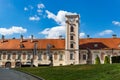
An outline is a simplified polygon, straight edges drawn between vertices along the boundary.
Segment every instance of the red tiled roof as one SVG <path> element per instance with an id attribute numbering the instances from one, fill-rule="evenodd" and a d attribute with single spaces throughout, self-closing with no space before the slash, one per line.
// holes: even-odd
<path id="1" fill-rule="evenodd" d="M 88 38 L 84 39 L 80 39 L 79 44 L 80 44 L 80 48 L 83 49 L 87 48 L 94 49 L 120 49 L 119 44 L 120 46 L 120 38 L 91 38 L 87 39 Z M 94 45 L 95 44 L 99 45 L 98 46 L 98 47 L 95 48 Z"/>
<path id="2" fill-rule="evenodd" d="M 23 39 L 25 40 L 21 43 L 20 44 L 20 39 L 9 39 L 7 40 L 3 41 L 5 42 L 0 42 L 0 50 L 13 49 L 19 50 L 24 49 L 33 49 L 34 47 L 34 43 L 37 43 L 37 48 L 40 49 L 46 49 L 48 43 L 49 44 L 50 44 L 54 47 L 50 49 L 65 49 L 65 40 L 63 39 L 37 39 L 32 42 L 31 43 L 31 39 Z M 85 38 L 84 39 L 80 39 L 79 41 L 80 49 L 84 49 L 88 48 L 92 49 L 113 49 L 111 48 L 116 49 L 120 49 L 118 46 L 120 45 L 120 38 L 93 38 L 89 39 Z M 94 45 L 94 44 L 98 44 L 98 47 L 95 48 Z M 22 47 L 24 48 L 20 48 L 20 45 L 24 46 Z"/>
<path id="3" fill-rule="evenodd" d="M 32 42 L 31 41 L 30 39 L 24 39 L 23 42 L 20 42 L 20 39 L 11 39 L 7 40 L 3 41 L 5 42 L 0 42 L 0 50 L 9 49 L 21 49 L 19 50 L 24 49 L 33 49 L 34 47 L 34 43 L 37 43 L 37 48 L 40 49 L 46 49 L 48 43 L 49 44 L 50 44 L 54 47 L 51 49 L 65 49 L 65 41 L 61 39 L 37 39 Z M 20 48 L 20 45 L 25 46 L 22 48 Z"/>

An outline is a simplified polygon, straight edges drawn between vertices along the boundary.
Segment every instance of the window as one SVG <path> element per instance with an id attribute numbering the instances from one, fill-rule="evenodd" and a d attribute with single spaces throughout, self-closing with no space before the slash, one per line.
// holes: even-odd
<path id="1" fill-rule="evenodd" d="M 70 60 L 73 60 L 74 58 L 74 52 L 71 52 L 70 55 Z"/>
<path id="2" fill-rule="evenodd" d="M 42 54 L 39 54 L 38 56 L 38 60 L 42 60 Z"/>
<path id="3" fill-rule="evenodd" d="M 59 60 L 63 60 L 63 55 L 61 53 L 59 56 Z"/>
<path id="4" fill-rule="evenodd" d="M 11 54 L 8 54 L 8 55 L 7 59 L 10 60 L 11 58 Z"/>
<path id="5" fill-rule="evenodd" d="M 94 47 L 97 48 L 98 46 L 98 44 L 94 44 Z"/>
<path id="6" fill-rule="evenodd" d="M 20 44 L 20 48 L 24 48 L 25 47 L 24 44 Z"/>
<path id="7" fill-rule="evenodd" d="M 27 59 L 28 60 L 30 60 L 31 56 L 31 54 L 28 54 Z"/>
<path id="8" fill-rule="evenodd" d="M 83 58 L 83 60 L 86 60 L 86 55 L 84 53 Z"/>
<path id="9" fill-rule="evenodd" d="M 73 40 L 73 36 L 70 36 L 70 40 Z"/>
<path id="10" fill-rule="evenodd" d="M 74 27 L 72 25 L 70 28 L 70 32 L 74 32 Z"/>
<path id="11" fill-rule="evenodd" d="M 19 52 L 18 57 L 17 59 L 20 60 L 21 58 L 21 54 Z"/>
<path id="12" fill-rule="evenodd" d="M 72 42 L 70 45 L 70 48 L 73 48 L 74 46 Z"/>

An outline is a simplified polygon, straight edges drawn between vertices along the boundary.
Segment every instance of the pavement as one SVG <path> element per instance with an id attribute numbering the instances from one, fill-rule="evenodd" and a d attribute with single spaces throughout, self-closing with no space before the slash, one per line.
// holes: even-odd
<path id="1" fill-rule="evenodd" d="M 24 73 L 14 70 L 7 68 L 0 68 L 0 80 L 41 80 L 39 79 L 34 77 L 25 73 Z"/>

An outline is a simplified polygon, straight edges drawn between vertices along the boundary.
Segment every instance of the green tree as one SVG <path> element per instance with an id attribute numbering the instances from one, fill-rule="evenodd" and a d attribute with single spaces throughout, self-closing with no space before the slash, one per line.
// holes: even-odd
<path id="1" fill-rule="evenodd" d="M 110 60 L 109 56 L 105 56 L 104 63 L 105 64 L 110 64 Z"/>
<path id="2" fill-rule="evenodd" d="M 97 54 L 97 57 L 95 59 L 95 64 L 101 64 L 99 56 Z"/>

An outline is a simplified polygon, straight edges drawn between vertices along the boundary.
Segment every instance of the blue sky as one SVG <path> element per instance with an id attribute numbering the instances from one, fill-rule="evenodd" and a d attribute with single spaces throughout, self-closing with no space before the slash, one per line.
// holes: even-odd
<path id="1" fill-rule="evenodd" d="M 35 38 L 58 38 L 59 35 L 61 35 L 65 36 L 65 19 L 64 15 L 69 14 L 79 14 L 80 16 L 80 37 L 85 39 L 86 35 L 90 35 L 90 37 L 95 38 L 105 38 L 112 37 L 112 34 L 116 34 L 119 38 L 120 36 L 120 0 L 68 0 L 70 1 L 64 0 L 0 0 L 0 35 L 5 35 L 6 38 L 11 38 L 16 37 L 14 38 L 19 38 L 21 34 L 24 35 L 24 38 L 29 38 L 31 34 L 35 36 Z"/>

